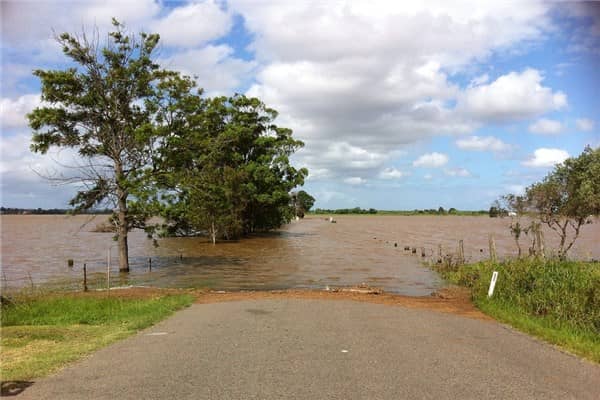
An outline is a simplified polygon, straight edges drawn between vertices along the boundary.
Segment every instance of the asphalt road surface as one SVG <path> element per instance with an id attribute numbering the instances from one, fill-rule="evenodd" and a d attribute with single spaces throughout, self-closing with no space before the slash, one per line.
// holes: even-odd
<path id="1" fill-rule="evenodd" d="M 477 320 L 425 310 L 347 301 L 280 299 L 193 305 L 159 324 L 134 336 L 106 348 L 48 378 L 37 381 L 19 395 L 19 399 L 363 399 L 600 399 L 600 366 L 577 358 L 495 322 Z"/>

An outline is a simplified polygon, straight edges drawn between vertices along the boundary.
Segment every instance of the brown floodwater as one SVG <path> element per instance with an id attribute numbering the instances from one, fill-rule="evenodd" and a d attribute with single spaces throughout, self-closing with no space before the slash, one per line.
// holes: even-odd
<path id="1" fill-rule="evenodd" d="M 437 256 L 439 244 L 445 253 L 455 253 L 459 239 L 463 240 L 466 260 L 474 261 L 488 257 L 488 234 L 494 234 L 499 257 L 516 256 L 516 247 L 508 229 L 510 218 L 446 216 L 336 216 L 337 224 L 328 223 L 325 218 L 312 216 L 292 223 L 274 233 L 254 236 L 235 242 L 225 242 L 213 245 L 204 238 L 160 238 L 158 248 L 140 231 L 131 232 L 129 237 L 131 270 L 130 274 L 119 274 L 116 245 L 110 233 L 95 233 L 94 228 L 106 220 L 106 216 L 4 215 L 0 217 L 2 285 L 9 288 L 60 281 L 76 282 L 82 278 L 82 265 L 86 263 L 90 276 L 99 278 L 106 270 L 108 252 L 111 248 L 111 285 L 120 285 L 130 283 L 163 287 L 206 287 L 218 290 L 258 290 L 296 288 L 317 288 L 365 284 L 405 295 L 427 295 L 445 285 L 436 273 L 423 266 L 423 261 Z M 600 220 L 582 228 L 581 236 L 570 253 L 571 257 L 581 259 L 600 259 Z M 559 242 L 553 231 L 545 231 L 546 247 L 551 248 Z M 404 250 L 405 245 L 418 248 L 417 254 Z M 74 267 L 67 267 L 67 259 L 74 259 Z M 152 271 L 148 270 L 148 258 L 152 259 Z M 425 257 L 421 258 L 421 248 L 425 249 Z M 526 240 L 522 240 L 523 248 L 527 247 Z"/>

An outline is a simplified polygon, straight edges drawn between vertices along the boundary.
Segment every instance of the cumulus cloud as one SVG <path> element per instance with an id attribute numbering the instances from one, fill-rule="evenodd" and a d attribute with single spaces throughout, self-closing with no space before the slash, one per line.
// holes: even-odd
<path id="1" fill-rule="evenodd" d="M 424 154 L 417 159 L 413 162 L 413 166 L 417 167 L 432 168 L 438 168 L 444 166 L 449 160 L 448 155 L 436 152 L 432 153 Z"/>
<path id="2" fill-rule="evenodd" d="M 561 122 L 554 120 L 542 118 L 538 120 L 534 123 L 529 126 L 529 131 L 536 134 L 553 135 L 561 133 L 563 127 Z"/>
<path id="3" fill-rule="evenodd" d="M 344 182 L 351 185 L 361 185 L 367 182 L 367 180 L 360 177 L 351 177 L 344 179 Z"/>
<path id="4" fill-rule="evenodd" d="M 420 2 L 412 4 L 384 1 L 342 1 L 333 3 L 301 2 L 256 3 L 244 0 L 231 0 L 227 6 L 244 16 L 245 27 L 255 36 L 250 48 L 255 52 L 259 65 L 255 83 L 247 93 L 259 97 L 280 112 L 282 125 L 290 126 L 297 136 L 311 146 L 317 142 L 322 150 L 318 161 L 322 164 L 329 155 L 326 150 L 335 143 L 343 142 L 379 154 L 386 154 L 412 143 L 439 135 L 469 134 L 480 126 L 483 118 L 478 114 L 456 109 L 455 105 L 464 89 L 451 81 L 450 74 L 466 68 L 474 61 L 482 61 L 495 51 L 500 51 L 518 43 L 541 38 L 549 25 L 547 14 L 548 6 L 540 2 L 524 4 L 518 15 L 503 2 L 484 2 L 475 7 L 462 4 L 440 2 L 424 4 Z M 490 76 L 480 75 L 473 78 L 473 90 L 487 83 Z M 526 95 L 536 96 L 537 86 L 529 85 Z"/>
<path id="5" fill-rule="evenodd" d="M 65 166 L 76 164 L 77 157 L 74 151 L 67 149 L 57 149 L 53 148 L 45 155 L 32 153 L 29 149 L 31 138 L 30 134 L 21 133 L 16 135 L 8 136 L 0 136 L 0 190 L 2 194 L 2 201 L 4 206 L 15 207 L 66 207 L 68 201 L 75 193 L 76 187 L 72 185 L 57 185 L 45 178 L 51 178 L 72 177 L 77 171 Z"/>
<path id="6" fill-rule="evenodd" d="M 592 131 L 594 128 L 595 124 L 593 120 L 585 118 L 581 118 L 576 120 L 576 126 L 578 130 L 587 132 L 588 131 Z"/>
<path id="7" fill-rule="evenodd" d="M 176 53 L 170 57 L 159 60 L 161 64 L 167 68 L 176 70 L 186 75 L 197 77 L 198 84 L 206 91 L 207 95 L 230 95 L 245 81 L 251 78 L 251 74 L 256 66 L 256 62 L 252 61 L 247 61 L 233 57 L 233 49 L 226 45 L 208 45 L 202 48 L 188 50 Z"/>
<path id="8" fill-rule="evenodd" d="M 493 136 L 479 137 L 481 136 L 471 136 L 466 138 L 458 139 L 455 143 L 457 147 L 463 150 L 472 151 L 483 151 L 502 152 L 510 150 L 514 147 Z"/>
<path id="9" fill-rule="evenodd" d="M 115 0 L 89 0 L 62 3 L 51 1 L 13 1 L 1 2 L 3 40 L 15 44 L 25 44 L 41 48 L 46 41 L 53 39 L 53 30 L 58 33 L 67 32 L 78 33 L 83 26 L 89 31 L 96 26 L 102 33 L 110 28 L 111 18 L 116 17 L 119 21 L 126 22 L 129 28 L 136 30 L 160 12 L 160 4 L 153 0 L 131 0 L 127 1 Z M 27 48 L 31 51 L 37 49 Z"/>
<path id="10" fill-rule="evenodd" d="M 399 170 L 395 168 L 386 168 L 379 173 L 379 178 L 382 179 L 399 179 L 405 177 L 409 175 L 409 173 Z"/>
<path id="11" fill-rule="evenodd" d="M 555 91 L 548 87 L 542 86 L 543 77 L 539 71 L 529 68 L 520 73 L 514 72 L 501 76 L 491 83 L 475 86 L 467 89 L 461 96 L 459 100 L 459 107 L 472 116 L 486 120 L 499 122 L 520 120 L 542 114 L 549 111 L 563 109 L 567 104 L 567 96 L 563 92 Z"/>
<path id="12" fill-rule="evenodd" d="M 457 168 L 445 169 L 444 172 L 445 175 L 453 177 L 470 177 L 471 175 L 470 171 L 464 168 L 460 167 Z"/>
<path id="13" fill-rule="evenodd" d="M 560 149 L 550 148 L 539 148 L 534 151 L 533 155 L 530 156 L 528 160 L 524 161 L 522 164 L 528 167 L 552 167 L 557 164 L 559 164 L 566 160 L 569 156 L 568 152 L 564 150 Z"/>
<path id="14" fill-rule="evenodd" d="M 214 1 L 209 1 L 211 0 L 198 3 L 192 3 L 179 7 L 175 8 L 166 16 L 153 22 L 150 31 L 160 33 L 162 43 L 168 46 L 196 46 L 220 37 L 227 33 L 231 28 L 233 21 L 231 14 L 224 10 Z"/>
<path id="15" fill-rule="evenodd" d="M 40 94 L 26 94 L 28 95 L 23 95 L 15 99 L 5 98 L 0 99 L 0 121 L 2 129 L 20 128 L 28 126 L 26 115 L 41 104 Z"/>

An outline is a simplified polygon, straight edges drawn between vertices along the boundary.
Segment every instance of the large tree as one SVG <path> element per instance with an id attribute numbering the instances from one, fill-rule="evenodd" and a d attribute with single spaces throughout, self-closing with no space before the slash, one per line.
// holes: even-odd
<path id="1" fill-rule="evenodd" d="M 160 131 L 157 126 L 161 112 L 168 103 L 164 99 L 165 93 L 179 90 L 177 74 L 162 69 L 153 61 L 159 38 L 157 34 L 129 35 L 118 21 L 113 20 L 114 31 L 110 33 L 106 43 L 100 46 L 97 33 L 90 41 L 85 35 L 79 36 L 65 33 L 56 38 L 73 67 L 62 70 L 37 70 L 33 73 L 40 78 L 43 105 L 28 115 L 30 125 L 34 132 L 31 148 L 34 152 L 46 153 L 52 146 L 74 148 L 84 162 L 77 179 L 82 186 L 70 203 L 78 211 L 93 208 L 107 201 L 112 202 L 115 211 L 113 220 L 116 227 L 119 252 L 119 266 L 121 271 L 129 271 L 127 234 L 133 227 L 144 227 L 148 215 L 142 202 L 155 199 L 147 182 Z"/>
<path id="2" fill-rule="evenodd" d="M 161 170 L 166 171 L 164 182 L 166 195 L 169 205 L 165 210 L 168 232 L 172 234 L 191 234 L 208 233 L 214 243 L 218 237 L 233 238 L 259 230 L 273 229 L 290 220 L 294 215 L 289 193 L 294 187 L 301 185 L 307 173 L 305 169 L 298 170 L 290 164 L 289 156 L 302 146 L 302 142 L 293 139 L 291 130 L 277 126 L 274 121 L 278 114 L 257 99 L 238 95 L 231 97 L 220 97 L 202 100 L 180 99 L 177 109 L 188 109 L 186 113 L 177 113 L 182 116 L 180 124 L 186 128 L 167 134 L 161 154 Z"/>
<path id="3" fill-rule="evenodd" d="M 540 182 L 534 184 L 527 188 L 526 195 L 532 210 L 536 212 L 540 220 L 558 234 L 560 239 L 558 254 L 560 258 L 564 259 L 578 237 L 582 226 L 591 221 L 589 217 L 600 215 L 600 148 L 593 149 L 588 146 L 579 157 L 570 158 L 555 167 L 553 171 Z"/>

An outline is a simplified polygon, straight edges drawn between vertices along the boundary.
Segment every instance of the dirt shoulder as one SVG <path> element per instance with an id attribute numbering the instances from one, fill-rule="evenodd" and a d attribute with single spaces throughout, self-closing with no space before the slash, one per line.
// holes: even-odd
<path id="1" fill-rule="evenodd" d="M 196 303 L 205 304 L 249 300 L 283 299 L 327 300 L 336 301 L 336 300 L 353 301 L 429 310 L 458 315 L 474 319 L 485 320 L 491 320 L 491 318 L 481 312 L 473 305 L 469 291 L 464 288 L 447 288 L 439 291 L 430 296 L 415 297 L 386 293 L 379 290 L 373 290 L 366 288 L 337 288 L 329 290 L 301 290 L 295 289 L 267 291 L 240 291 L 234 292 L 173 289 L 166 289 L 151 287 L 130 287 L 112 289 L 108 295 L 126 298 L 148 298 L 160 296 L 169 293 L 192 293 L 196 298 Z M 105 291 L 90 292 L 74 294 L 78 296 L 108 296 Z"/>

